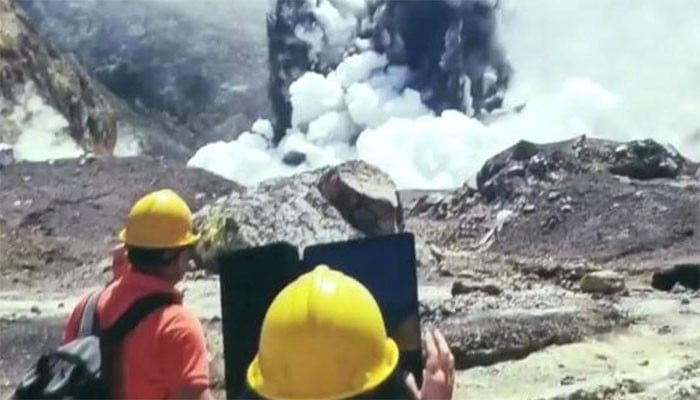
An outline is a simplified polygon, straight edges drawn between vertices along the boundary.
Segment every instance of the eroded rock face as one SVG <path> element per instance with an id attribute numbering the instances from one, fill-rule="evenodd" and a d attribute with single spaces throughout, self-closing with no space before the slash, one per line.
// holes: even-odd
<path id="1" fill-rule="evenodd" d="M 74 54 L 83 66 L 105 86 L 145 117 L 155 117 L 157 123 L 168 123 L 179 129 L 165 129 L 163 140 L 171 137 L 191 153 L 204 144 L 218 140 L 232 140 L 236 134 L 247 129 L 256 118 L 267 113 L 267 97 L 259 95 L 267 89 L 264 17 L 266 1 L 224 1 L 210 2 L 168 1 L 147 1 L 130 8 L 119 2 L 96 0 L 68 0 L 62 1 L 18 0 L 34 24 L 62 49 Z"/>
<path id="2" fill-rule="evenodd" d="M 89 78 L 74 61 L 62 55 L 33 28 L 22 11 L 18 8 L 13 0 L 0 0 L 0 107 L 1 111 L 0 124 L 5 125 L 4 129 L 12 123 L 7 116 L 13 113 L 19 102 L 27 101 L 28 96 L 37 95 L 60 113 L 68 123 L 67 132 L 84 150 L 100 154 L 111 154 L 116 144 L 117 132 L 117 122 L 115 113 L 109 103 L 97 90 Z M 4 133 L 15 141 L 20 132 L 16 130 Z"/>
<path id="3" fill-rule="evenodd" d="M 320 177 L 318 184 L 318 188 L 323 195 L 341 214 L 352 226 L 368 235 L 391 234 L 403 231 L 403 209 L 395 186 L 387 174 L 376 168 L 363 162 L 351 162 L 330 170 Z"/>
<path id="4" fill-rule="evenodd" d="M 522 358 L 533 352 L 554 344 L 565 344 L 574 342 L 594 334 L 599 334 L 630 323 L 624 310 L 610 303 L 595 301 L 579 296 L 571 296 L 562 291 L 526 291 L 524 292 L 513 292 L 496 297 L 476 293 L 457 297 L 436 307 L 424 306 L 422 313 L 422 322 L 428 326 L 437 325 L 444 333 L 455 355 L 456 367 L 460 369 L 489 365 L 499 362 Z"/>

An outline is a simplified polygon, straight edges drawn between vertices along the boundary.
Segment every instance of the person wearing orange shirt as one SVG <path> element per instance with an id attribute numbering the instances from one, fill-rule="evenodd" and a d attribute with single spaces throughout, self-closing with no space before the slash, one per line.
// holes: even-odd
<path id="1" fill-rule="evenodd" d="M 150 314 L 128 334 L 119 347 L 112 368 L 112 387 L 117 398 L 134 399 L 155 399 L 180 398 L 211 399 L 209 365 L 203 328 L 196 316 L 182 305 L 182 294 L 175 289 L 175 285 L 183 279 L 193 254 L 193 247 L 199 238 L 194 231 L 191 211 L 184 200 L 173 191 L 168 189 L 150 193 L 136 202 L 130 212 L 125 227 L 119 235 L 126 251 L 115 248 L 115 278 L 99 295 L 96 314 L 99 327 L 110 327 L 137 301 L 153 294 L 172 295 L 173 303 Z M 81 318 L 89 296 L 85 296 L 78 304 L 69 318 L 62 342 L 67 343 L 77 337 Z"/>

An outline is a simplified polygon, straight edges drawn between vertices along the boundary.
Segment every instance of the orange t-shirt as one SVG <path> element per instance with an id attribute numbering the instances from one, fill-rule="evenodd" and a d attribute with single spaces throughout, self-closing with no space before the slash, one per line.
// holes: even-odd
<path id="1" fill-rule="evenodd" d="M 203 329 L 198 319 L 182 306 L 182 295 L 168 283 L 159 279 L 130 270 L 126 270 L 124 275 L 107 286 L 100 296 L 97 306 L 97 318 L 101 327 L 110 327 L 137 300 L 153 293 L 172 293 L 179 302 L 157 310 L 144 319 L 123 341 L 116 357 L 114 394 L 119 398 L 134 399 L 158 399 L 171 398 L 183 389 L 207 389 L 210 384 L 208 357 Z M 74 309 L 69 319 L 63 338 L 63 344 L 75 339 L 78 332 L 83 310 L 89 297 L 85 295 Z"/>

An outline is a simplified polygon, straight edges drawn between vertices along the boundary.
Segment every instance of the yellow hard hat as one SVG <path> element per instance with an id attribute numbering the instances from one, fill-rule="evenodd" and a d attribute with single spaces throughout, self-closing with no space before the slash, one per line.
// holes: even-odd
<path id="1" fill-rule="evenodd" d="M 262 327 L 258 354 L 249 367 L 247 373 L 247 382 L 251 389 L 269 399 L 301 400 L 306 399 L 329 400 L 347 398 L 375 389 L 389 377 L 398 364 L 399 351 L 395 342 L 387 335 L 379 306 L 368 290 L 356 280 L 326 266 L 319 266 L 311 272 L 304 274 L 281 291 L 268 309 Z"/>
<path id="2" fill-rule="evenodd" d="M 164 189 L 147 194 L 136 202 L 129 213 L 125 227 L 119 234 L 119 239 L 128 245 L 142 248 L 153 249 L 166 249 L 182 247 L 194 244 L 199 239 L 193 230 L 193 216 L 187 204 L 177 193 L 169 189 Z"/>

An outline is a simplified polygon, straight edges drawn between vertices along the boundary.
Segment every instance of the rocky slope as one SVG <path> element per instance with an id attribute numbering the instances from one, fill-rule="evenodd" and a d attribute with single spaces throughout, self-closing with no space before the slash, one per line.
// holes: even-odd
<path id="1" fill-rule="evenodd" d="M 406 230 L 417 235 L 422 325 L 440 327 L 446 334 L 458 360 L 458 398 L 539 399 L 691 399 L 699 395 L 700 337 L 691 326 L 698 323 L 698 294 L 675 287 L 669 294 L 651 289 L 651 274 L 656 268 L 689 261 L 698 256 L 695 230 L 697 215 L 690 204 L 697 203 L 696 165 L 654 142 L 617 143 L 578 139 L 550 145 L 520 144 L 489 160 L 475 181 L 458 190 L 442 193 L 398 192 L 384 173 L 361 161 L 262 183 L 253 187 L 242 187 L 204 173 L 153 159 L 89 160 L 44 164 L 19 164 L 0 170 L 1 243 L 0 320 L 3 331 L 0 346 L 13 349 L 1 358 L 0 381 L 8 391 L 27 358 L 37 350 L 31 343 L 55 343 L 62 318 L 84 290 L 107 280 L 103 273 L 116 230 L 132 201 L 150 186 L 171 186 L 182 192 L 198 211 L 197 220 L 205 239 L 200 250 L 208 262 L 220 247 L 240 247 L 287 240 L 298 245 Z M 197 271 L 186 284 L 188 305 L 205 321 L 217 386 L 221 384 L 222 364 L 218 278 Z M 545 224 L 553 214 L 565 216 L 554 232 Z M 644 168 L 623 168 L 619 165 L 636 165 Z"/>
<path id="2" fill-rule="evenodd" d="M 213 199 L 237 190 L 239 186 L 203 171 L 186 168 L 182 165 L 158 159 L 136 157 L 132 158 L 86 158 L 79 160 L 65 160 L 52 163 L 19 163 L 0 170 L 0 288 L 33 287 L 41 282 L 64 287 L 79 287 L 93 281 L 101 273 L 94 266 L 108 255 L 111 247 L 116 244 L 115 237 L 132 203 L 151 189 L 171 187 L 181 193 L 194 208 L 199 208 Z"/>
<path id="3" fill-rule="evenodd" d="M 18 158 L 29 160 L 41 160 L 79 156 L 83 152 L 102 154 L 133 155 L 140 152 L 185 161 L 193 152 L 192 141 L 196 138 L 190 130 L 178 126 L 160 115 L 140 113 L 129 104 L 112 93 L 95 79 L 91 71 L 85 71 L 72 55 L 64 53 L 36 29 L 15 0 L 1 0 L 0 5 L 0 142 L 15 145 Z M 65 2 L 48 2 L 59 8 L 66 9 Z"/>
<path id="4" fill-rule="evenodd" d="M 35 30 L 13 0 L 1 0 L 0 5 L 0 111 L 0 141 L 15 142 L 21 133 L 18 119 L 32 118 L 31 114 L 19 116 L 32 110 L 22 110 L 33 97 L 39 97 L 66 119 L 66 132 L 85 150 L 101 154 L 111 154 L 116 144 L 117 134 L 116 117 L 115 112 L 109 103 L 92 84 L 87 76 L 74 61 L 62 55 Z"/>
<path id="5" fill-rule="evenodd" d="M 268 109 L 267 96 L 260 96 L 267 88 L 267 65 L 264 27 L 266 2 L 245 0 L 225 2 L 151 1 L 132 6 L 107 0 L 71 0 L 67 1 L 19 0 L 32 22 L 63 50 L 74 54 L 83 66 L 104 85 L 142 115 L 155 116 L 161 122 L 179 128 L 166 133 L 191 153 L 204 144 L 217 140 L 231 140 L 232 136 L 249 128 L 252 122 Z"/>

